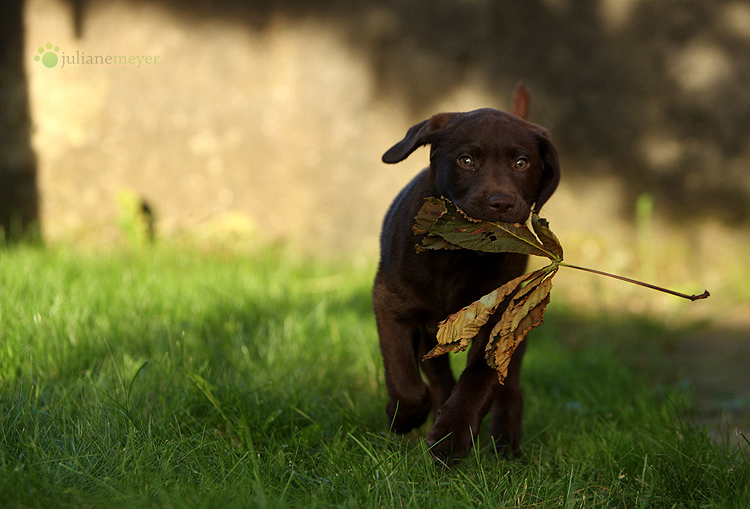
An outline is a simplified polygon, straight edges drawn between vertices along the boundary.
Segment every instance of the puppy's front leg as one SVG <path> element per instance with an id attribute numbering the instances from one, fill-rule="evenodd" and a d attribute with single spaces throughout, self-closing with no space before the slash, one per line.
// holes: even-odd
<path id="1" fill-rule="evenodd" d="M 520 385 L 520 373 L 522 360 L 528 339 L 517 346 L 509 365 L 508 374 L 496 397 L 491 410 L 491 435 L 495 441 L 496 450 L 502 454 L 509 454 L 517 458 L 522 456 L 520 446 L 522 425 L 523 397 Z"/>
<path id="2" fill-rule="evenodd" d="M 432 409 L 435 414 L 447 400 L 455 387 L 456 382 L 451 369 L 449 355 L 444 355 L 436 358 L 421 361 L 421 367 L 428 380 L 432 399 Z M 425 346 L 426 338 L 424 335 L 420 342 L 419 359 L 423 359 L 424 355 L 436 345 Z"/>
<path id="3" fill-rule="evenodd" d="M 468 353 L 466 366 L 449 398 L 437 413 L 435 423 L 427 435 L 426 440 L 433 455 L 449 464 L 454 460 L 466 455 L 479 431 L 483 419 L 491 407 L 500 387 L 495 370 L 487 365 L 484 355 L 485 341 L 475 340 Z"/>
<path id="4" fill-rule="evenodd" d="M 418 334 L 416 329 L 403 322 L 396 319 L 386 311 L 376 307 L 375 312 L 385 370 L 385 379 L 389 397 L 386 409 L 392 430 L 398 433 L 405 433 L 423 424 L 428 416 L 432 406 L 430 391 L 421 378 L 417 360 Z"/>

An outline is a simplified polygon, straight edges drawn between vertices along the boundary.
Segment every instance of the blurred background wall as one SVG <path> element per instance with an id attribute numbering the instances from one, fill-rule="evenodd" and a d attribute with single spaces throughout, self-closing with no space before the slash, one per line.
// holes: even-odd
<path id="1" fill-rule="evenodd" d="M 717 264 L 739 272 L 740 256 L 728 257 L 737 244 L 731 244 L 714 260 L 717 244 L 748 236 L 750 177 L 750 3 L 739 0 L 529 0 L 521 2 L 482 0 L 246 0 L 25 0 L 25 63 L 28 82 L 33 146 L 37 157 L 41 223 L 45 239 L 117 239 L 118 198 L 123 192 L 143 196 L 155 213 L 158 236 L 226 224 L 266 237 L 291 239 L 306 248 L 327 252 L 348 251 L 375 257 L 380 220 L 395 193 L 428 161 L 424 148 L 400 165 L 384 166 L 379 157 L 413 125 L 436 112 L 491 107 L 506 109 L 516 82 L 523 79 L 532 94 L 530 119 L 549 128 L 561 154 L 564 182 L 543 212 L 579 262 L 606 260 L 605 268 L 654 272 L 653 250 L 683 266 L 713 267 L 715 272 L 679 273 L 674 277 L 719 284 L 726 273 L 715 274 Z M 159 57 L 141 65 L 72 65 L 65 59 L 107 55 Z M 51 68 L 33 57 L 49 53 L 48 42 L 61 62 Z M 668 232 L 675 232 L 677 243 L 658 244 Z"/>

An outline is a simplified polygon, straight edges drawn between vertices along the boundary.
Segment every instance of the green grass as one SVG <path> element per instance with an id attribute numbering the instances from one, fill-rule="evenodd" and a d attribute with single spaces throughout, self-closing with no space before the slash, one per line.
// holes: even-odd
<path id="1" fill-rule="evenodd" d="M 369 294 L 373 265 L 328 264 L 270 248 L 252 253 L 161 246 L 152 250 L 94 255 L 63 249 L 16 248 L 0 251 L 0 505 L 7 507 L 717 507 L 750 507 L 750 465 L 746 453 L 731 445 L 717 445 L 688 420 L 690 396 L 672 387 L 653 387 L 616 348 L 618 337 L 648 343 L 665 334 L 658 324 L 626 318 L 599 320 L 577 315 L 553 298 L 544 326 L 533 332 L 522 378 L 526 394 L 524 462 L 501 461 L 490 455 L 486 430 L 469 458 L 450 471 L 434 466 L 419 432 L 403 438 L 388 433 L 382 368 Z"/>

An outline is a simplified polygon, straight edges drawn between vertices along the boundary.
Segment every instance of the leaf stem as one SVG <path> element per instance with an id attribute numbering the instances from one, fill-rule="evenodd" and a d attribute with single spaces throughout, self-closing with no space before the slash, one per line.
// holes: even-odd
<path id="1" fill-rule="evenodd" d="M 609 277 L 634 284 L 673 295 L 679 297 L 693 301 L 707 298 L 711 295 L 706 289 L 702 294 L 696 295 L 689 295 L 665 288 L 625 277 L 589 268 L 577 266 L 561 262 L 558 266 L 561 266 L 583 271 Z"/>

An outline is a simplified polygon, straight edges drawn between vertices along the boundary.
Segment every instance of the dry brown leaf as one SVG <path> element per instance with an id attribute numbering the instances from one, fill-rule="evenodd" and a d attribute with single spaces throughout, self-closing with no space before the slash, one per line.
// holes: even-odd
<path id="1" fill-rule="evenodd" d="M 424 358 L 432 358 L 450 351 L 461 351 L 468 347 L 471 341 L 496 310 L 498 306 L 524 282 L 535 277 L 536 272 L 520 276 L 512 280 L 448 317 L 445 321 L 440 322 L 437 337 L 438 345 L 425 355 Z"/>
<path id="2" fill-rule="evenodd" d="M 470 218 L 447 199 L 431 197 L 427 199 L 415 218 L 414 233 L 423 236 L 421 243 L 416 246 L 417 251 L 441 249 L 468 249 L 492 253 L 509 252 L 547 257 L 553 262 L 542 269 L 517 277 L 455 313 L 439 324 L 437 336 L 438 345 L 425 355 L 424 359 L 433 358 L 448 352 L 464 350 L 502 304 L 506 304 L 503 314 L 491 331 L 485 353 L 488 364 L 497 370 L 500 383 L 506 378 L 511 358 L 516 348 L 532 329 L 542 324 L 545 310 L 550 301 L 552 279 L 560 266 L 576 269 L 611 277 L 692 300 L 704 299 L 710 295 L 707 291 L 699 295 L 689 295 L 616 275 L 563 263 L 563 249 L 558 239 L 550 229 L 548 222 L 534 212 L 531 216 L 531 230 L 526 225 L 483 221 Z"/>
<path id="3" fill-rule="evenodd" d="M 542 218 L 535 213 L 533 213 L 531 217 L 531 221 L 534 231 L 543 244 L 544 248 L 556 256 L 558 261 L 563 261 L 563 249 L 558 239 L 549 227 L 549 223 L 546 219 Z M 550 258 L 554 260 L 556 258 Z"/>
<path id="4" fill-rule="evenodd" d="M 486 351 L 488 364 L 497 369 L 500 382 L 506 377 L 510 359 L 517 346 L 532 328 L 542 323 L 543 314 L 549 299 L 551 281 L 563 256 L 562 247 L 545 220 L 533 213 L 531 220 L 533 231 L 525 225 L 482 221 L 471 218 L 446 199 L 428 198 L 417 214 L 413 230 L 416 235 L 424 234 L 422 242 L 416 246 L 418 251 L 437 249 L 468 249 L 487 252 L 513 252 L 547 257 L 553 262 L 550 266 L 519 276 L 453 314 L 439 324 L 437 339 L 438 344 L 422 358 L 429 359 L 447 353 L 465 350 L 481 329 L 502 304 L 507 304 L 503 315 L 491 332 Z"/>
<path id="5" fill-rule="evenodd" d="M 549 302 L 552 285 L 552 279 L 557 269 L 552 265 L 545 269 L 541 269 L 544 274 L 529 281 L 527 285 L 516 293 L 497 324 L 491 331 L 485 354 L 489 365 L 497 370 L 500 383 L 502 384 L 508 373 L 508 367 L 512 356 L 516 348 L 532 329 L 542 324 L 545 309 Z"/>
<path id="6" fill-rule="evenodd" d="M 508 252 L 541 256 L 554 260 L 558 257 L 546 248 L 529 228 L 523 224 L 480 221 L 469 217 L 448 200 L 431 197 L 426 199 L 415 218 L 416 223 L 413 227 L 414 234 L 426 234 L 421 243 L 416 246 L 418 251 L 433 249 L 460 248 L 493 253 Z"/>

